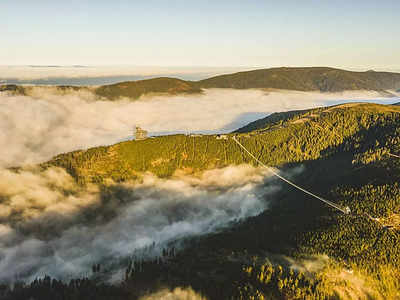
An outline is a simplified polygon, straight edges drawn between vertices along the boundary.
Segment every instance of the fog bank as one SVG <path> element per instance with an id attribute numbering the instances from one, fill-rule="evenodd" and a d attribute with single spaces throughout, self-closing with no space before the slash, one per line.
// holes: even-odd
<path id="1" fill-rule="evenodd" d="M 149 174 L 145 175 L 142 183 L 129 183 L 114 185 L 104 188 L 95 187 L 83 188 L 76 185 L 72 179 L 64 170 L 55 168 L 44 171 L 34 170 L 27 170 L 17 173 L 7 170 L 0 170 L 0 197 L 1 201 L 0 230 L 0 281 L 12 281 L 18 279 L 30 279 L 47 274 L 64 280 L 70 276 L 88 275 L 92 265 L 96 263 L 106 264 L 132 254 L 134 250 L 156 244 L 155 255 L 169 242 L 182 238 L 213 232 L 235 221 L 259 214 L 268 207 L 268 201 L 279 188 L 275 181 L 269 182 L 265 170 L 243 165 L 205 172 L 201 177 L 180 176 L 169 179 L 160 179 Z"/>

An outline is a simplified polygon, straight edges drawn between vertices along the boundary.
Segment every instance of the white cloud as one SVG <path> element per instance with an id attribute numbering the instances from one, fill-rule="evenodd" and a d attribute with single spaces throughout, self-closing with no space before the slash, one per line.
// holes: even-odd
<path id="1" fill-rule="evenodd" d="M 113 260 L 129 256 L 136 250 L 156 243 L 157 247 L 152 254 L 157 255 L 168 242 L 184 237 L 199 235 L 214 231 L 228 225 L 233 221 L 256 215 L 267 209 L 269 199 L 279 186 L 264 183 L 268 175 L 264 170 L 243 165 L 208 171 L 200 177 L 182 176 L 169 179 L 159 179 L 150 174 L 146 174 L 142 183 L 128 183 L 108 187 L 107 191 L 93 187 L 88 190 L 77 186 L 65 171 L 58 169 L 50 169 L 46 171 L 33 170 L 16 173 L 6 170 L 0 170 L 0 200 L 2 198 L 0 222 L 0 281 L 10 281 L 19 277 L 28 279 L 47 274 L 60 278 L 65 278 L 69 275 L 87 275 L 92 265 L 101 261 L 103 265 Z"/>

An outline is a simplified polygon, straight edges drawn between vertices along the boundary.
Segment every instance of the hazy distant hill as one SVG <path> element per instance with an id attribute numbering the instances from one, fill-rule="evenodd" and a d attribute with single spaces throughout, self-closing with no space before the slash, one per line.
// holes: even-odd
<path id="1" fill-rule="evenodd" d="M 378 72 L 371 71 L 363 72 L 355 72 L 325 67 L 295 68 L 279 68 L 263 69 L 213 77 L 199 82 L 199 85 L 204 88 L 233 88 L 237 89 L 260 88 L 268 88 L 307 91 L 338 92 L 348 90 L 375 90 L 375 91 L 400 89 L 400 73 Z"/>
<path id="2" fill-rule="evenodd" d="M 7 91 L 11 93 L 22 95 L 32 95 L 40 88 L 42 92 L 46 90 L 58 94 L 63 95 L 71 91 L 90 91 L 100 99 L 116 100 L 122 97 L 134 100 L 142 96 L 155 94 L 162 95 L 170 95 L 200 93 L 202 89 L 211 88 L 256 89 L 275 89 L 305 91 L 338 92 L 349 90 L 370 90 L 382 92 L 390 96 L 389 90 L 400 90 L 400 73 L 378 72 L 371 71 L 363 72 L 356 72 L 324 67 L 312 67 L 308 68 L 281 68 L 263 69 L 218 76 L 199 81 L 186 81 L 174 78 L 163 77 L 136 81 L 130 81 L 96 87 L 60 86 L 30 86 L 4 85 L 0 86 L 0 91 Z"/>
<path id="3" fill-rule="evenodd" d="M 200 93 L 202 90 L 190 82 L 178 79 L 165 77 L 136 81 L 124 82 L 111 85 L 107 85 L 99 87 L 95 91 L 96 94 L 102 97 L 112 100 L 122 97 L 131 98 L 136 99 L 143 95 L 150 94 L 167 94 L 172 95 L 186 93 Z"/>

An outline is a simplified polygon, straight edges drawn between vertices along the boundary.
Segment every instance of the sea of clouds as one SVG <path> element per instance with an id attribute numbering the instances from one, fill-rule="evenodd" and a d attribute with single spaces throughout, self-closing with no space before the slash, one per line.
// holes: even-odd
<path id="1" fill-rule="evenodd" d="M 40 170 L 33 165 L 45 161 L 59 153 L 101 145 L 107 145 L 132 138 L 132 131 L 135 125 L 140 125 L 154 135 L 192 132 L 203 133 L 230 132 L 250 122 L 274 112 L 317 107 L 340 102 L 366 100 L 375 101 L 380 96 L 375 93 L 356 92 L 341 94 L 330 94 L 274 91 L 210 89 L 199 95 L 145 97 L 134 102 L 122 99 L 114 102 L 99 101 L 89 93 L 72 93 L 62 96 L 47 92 L 29 96 L 15 96 L 4 93 L 0 95 L 0 281 L 12 281 L 20 278 L 29 280 L 46 274 L 60 278 L 88 274 L 92 264 L 128 256 L 134 251 L 155 243 L 160 249 L 171 241 L 215 231 L 229 225 L 233 222 L 259 214 L 268 208 L 268 204 L 280 186 L 263 170 L 244 165 L 208 171 L 199 176 L 176 176 L 169 179 L 161 179 L 147 173 L 140 183 L 129 182 L 102 188 L 95 186 L 84 187 L 77 185 L 71 176 L 61 169 L 55 168 Z M 13 166 L 26 166 L 18 171 L 8 168 Z M 395 102 L 393 99 L 379 101 Z"/>

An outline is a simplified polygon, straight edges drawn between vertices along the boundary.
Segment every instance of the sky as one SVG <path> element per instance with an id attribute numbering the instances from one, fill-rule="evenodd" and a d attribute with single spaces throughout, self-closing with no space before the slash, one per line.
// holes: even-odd
<path id="1" fill-rule="evenodd" d="M 65 0 L 0 0 L 0 65 L 133 65 L 137 66 L 236 67 L 315 66 L 330 66 L 357 69 L 367 69 L 400 70 L 400 17 L 400 0 L 332 0 L 328 1 L 314 0 L 249 1 L 233 0 L 194 1 L 190 0 L 148 0 L 144 1 L 126 0 Z"/>

